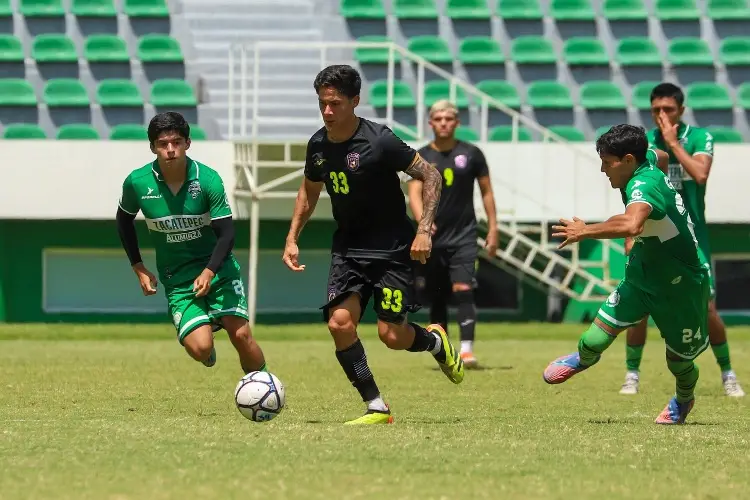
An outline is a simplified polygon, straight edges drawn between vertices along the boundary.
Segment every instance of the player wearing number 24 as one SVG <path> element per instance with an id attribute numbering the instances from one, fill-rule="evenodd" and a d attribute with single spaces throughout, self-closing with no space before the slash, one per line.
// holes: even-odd
<path id="1" fill-rule="evenodd" d="M 387 127 L 356 116 L 355 111 L 360 99 L 361 79 L 356 70 L 346 64 L 326 67 L 318 74 L 313 83 L 324 124 L 311 138 L 308 144 L 304 178 L 298 194 L 282 260 L 292 271 L 301 272 L 306 268 L 299 261 L 298 239 L 303 227 L 313 213 L 323 186 L 330 196 L 337 228 L 333 236 L 329 275 L 322 312 L 336 346 L 336 356 L 346 376 L 359 393 L 367 407 L 365 415 L 346 423 L 351 424 L 377 424 L 393 422 L 390 408 L 384 401 L 368 366 L 364 347 L 357 335 L 357 327 L 369 300 L 373 297 L 379 338 L 390 349 L 417 352 L 429 351 L 447 377 L 458 385 L 464 378 L 463 362 L 440 325 L 421 326 L 407 321 L 407 314 L 419 308 L 415 300 L 413 265 L 415 261 L 425 263 L 431 252 L 431 229 L 440 199 L 442 180 L 441 174 Z M 407 213 L 399 176 L 400 170 L 423 182 L 422 194 L 424 209 L 416 234 Z"/>

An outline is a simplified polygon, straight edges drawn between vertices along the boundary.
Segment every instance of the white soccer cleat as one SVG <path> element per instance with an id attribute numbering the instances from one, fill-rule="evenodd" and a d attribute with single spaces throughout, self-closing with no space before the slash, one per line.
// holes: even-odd
<path id="1" fill-rule="evenodd" d="M 619 393 L 623 395 L 636 395 L 639 391 L 639 375 L 635 372 L 627 372 L 626 375 L 625 381 L 621 387 Z"/>
<path id="2" fill-rule="evenodd" d="M 732 397 L 744 397 L 745 394 L 739 383 L 735 374 L 731 372 L 727 374 L 722 374 L 723 385 L 726 395 Z"/>

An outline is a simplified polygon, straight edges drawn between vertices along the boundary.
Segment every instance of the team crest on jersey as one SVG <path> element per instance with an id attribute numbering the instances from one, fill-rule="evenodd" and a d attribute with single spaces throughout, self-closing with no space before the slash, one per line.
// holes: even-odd
<path id="1" fill-rule="evenodd" d="M 466 155 L 460 154 L 462 155 L 457 155 L 454 159 L 454 163 L 457 168 L 464 168 L 466 167 L 468 163 L 468 159 Z"/>
<path id="2" fill-rule="evenodd" d="M 176 328 L 179 328 L 181 321 L 182 317 L 182 313 L 180 312 L 176 312 L 173 316 L 173 322 Z"/>
<path id="3" fill-rule="evenodd" d="M 188 192 L 191 196 L 194 200 L 195 199 L 201 194 L 201 187 L 199 181 L 195 180 L 196 181 L 192 181 L 188 187 Z"/>
<path id="4" fill-rule="evenodd" d="M 349 153 L 346 157 L 346 162 L 347 166 L 350 171 L 354 171 L 358 169 L 360 165 L 360 157 L 359 153 Z"/>
<path id="5" fill-rule="evenodd" d="M 620 296 L 617 290 L 614 290 L 609 296 L 606 301 L 607 305 L 614 307 L 618 305 L 620 301 Z"/>

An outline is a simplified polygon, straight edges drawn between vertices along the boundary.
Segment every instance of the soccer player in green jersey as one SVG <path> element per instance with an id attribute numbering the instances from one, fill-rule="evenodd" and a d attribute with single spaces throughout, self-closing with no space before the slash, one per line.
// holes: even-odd
<path id="1" fill-rule="evenodd" d="M 713 352 L 720 368 L 725 395 L 739 397 L 745 396 L 731 365 L 726 329 L 716 309 L 715 300 L 715 285 L 711 267 L 711 255 L 705 215 L 705 198 L 706 186 L 713 160 L 713 138 L 706 130 L 686 124 L 682 120 L 684 109 L 684 94 L 680 88 L 670 83 L 661 83 L 651 91 L 651 109 L 656 128 L 649 131 L 647 135 L 650 145 L 669 154 L 669 179 L 682 198 L 694 225 L 694 231 L 702 254 L 703 264 L 709 272 L 711 291 L 708 313 L 708 334 Z M 626 349 L 626 377 L 621 389 L 620 394 L 636 394 L 639 389 L 639 368 L 646 339 L 648 318 L 644 318 L 641 322 L 628 329 Z M 630 248 L 632 242 L 626 240 L 626 249 Z"/>
<path id="2" fill-rule="evenodd" d="M 192 358 L 210 368 L 217 361 L 212 334 L 223 326 L 237 352 L 244 373 L 266 369 L 263 352 L 253 338 L 248 324 L 247 303 L 239 266 L 232 252 L 234 237 L 232 214 L 222 180 L 216 171 L 188 157 L 186 153 L 191 144 L 189 125 L 180 113 L 169 112 L 155 115 L 148 126 L 148 134 L 151 151 L 157 156 L 155 161 L 135 170 L 125 179 L 117 213 L 118 229 L 123 246 L 145 296 L 157 293 L 157 279 L 144 265 L 140 254 L 134 223 L 137 212 L 142 211 L 146 219 L 149 235 L 156 252 L 157 271 L 168 301 L 168 311 L 177 333 L 177 338 Z"/>
<path id="3" fill-rule="evenodd" d="M 586 239 L 608 239 L 630 237 L 634 239 L 624 278 L 600 308 L 594 321 L 580 339 L 577 351 L 552 361 L 544 372 L 545 382 L 552 384 L 561 383 L 598 362 L 603 352 L 612 344 L 619 333 L 651 314 L 665 341 L 667 364 L 676 379 L 676 393 L 656 420 L 657 424 L 683 424 L 694 403 L 694 390 L 700 373 L 694 359 L 708 347 L 707 318 L 709 292 L 709 275 L 701 261 L 691 219 L 682 199 L 669 180 L 648 155 L 648 142 L 643 128 L 630 125 L 616 125 L 597 140 L 596 147 L 602 161 L 601 170 L 607 175 L 613 188 L 621 189 L 626 211 L 622 214 L 613 216 L 603 223 L 587 224 L 577 218 L 560 221 L 560 225 L 553 226 L 553 237 L 565 238 L 559 248 Z"/>

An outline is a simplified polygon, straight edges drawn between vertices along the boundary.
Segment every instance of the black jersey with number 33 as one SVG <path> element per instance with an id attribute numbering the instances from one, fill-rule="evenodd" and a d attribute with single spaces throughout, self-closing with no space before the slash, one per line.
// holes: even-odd
<path id="1" fill-rule="evenodd" d="M 336 143 L 328 141 L 326 129 L 322 128 L 311 137 L 307 149 L 305 175 L 311 181 L 324 183 L 331 199 L 333 215 L 338 227 L 333 237 L 332 253 L 350 257 L 377 259 L 389 259 L 407 256 L 415 233 L 406 211 L 405 201 L 398 172 L 406 170 L 415 158 L 416 151 L 398 139 L 388 127 L 360 118 L 359 126 L 351 138 L 344 142 Z"/>
<path id="2" fill-rule="evenodd" d="M 443 152 L 437 151 L 430 144 L 418 150 L 423 159 L 435 166 L 443 178 L 443 183 L 440 201 L 434 223 L 438 230 L 433 237 L 433 248 L 455 248 L 463 245 L 476 243 L 476 219 L 473 201 L 475 179 L 489 175 L 488 167 L 484 156 L 480 149 L 473 145 L 462 141 L 458 141 L 452 150 Z"/>

